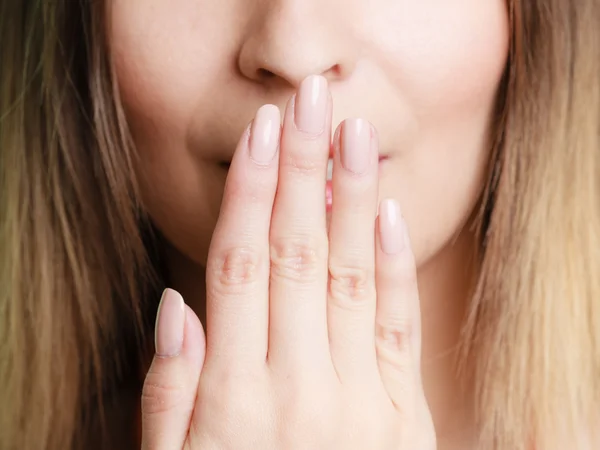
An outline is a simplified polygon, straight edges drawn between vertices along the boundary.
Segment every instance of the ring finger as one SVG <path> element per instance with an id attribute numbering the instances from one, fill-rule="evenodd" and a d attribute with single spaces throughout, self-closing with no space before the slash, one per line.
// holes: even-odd
<path id="1" fill-rule="evenodd" d="M 376 305 L 375 280 L 375 250 L 374 246 L 378 191 L 378 153 L 376 136 L 368 121 L 361 119 L 347 119 L 336 133 L 334 144 L 333 198 L 330 228 L 328 319 L 331 352 L 335 367 L 341 379 L 373 376 L 377 374 L 376 355 L 374 349 L 374 324 Z"/>

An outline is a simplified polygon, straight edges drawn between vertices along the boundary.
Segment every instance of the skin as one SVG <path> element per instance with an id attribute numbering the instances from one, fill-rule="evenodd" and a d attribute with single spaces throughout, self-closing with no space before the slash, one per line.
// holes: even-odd
<path id="1" fill-rule="evenodd" d="M 222 228 L 247 216 L 242 204 L 227 213 L 221 206 L 227 173 L 220 163 L 231 160 L 241 135 L 261 104 L 272 103 L 282 110 L 308 75 L 321 74 L 328 82 L 332 100 L 330 126 L 335 129 L 346 117 L 360 117 L 369 121 L 377 132 L 378 150 L 385 158 L 378 171 L 379 199 L 393 198 L 398 200 L 410 234 L 410 245 L 416 261 L 423 335 L 421 370 L 428 408 L 433 416 L 440 449 L 467 448 L 473 427 L 468 398 L 453 370 L 454 354 L 472 272 L 473 238 L 465 227 L 481 193 L 489 151 L 487 141 L 494 102 L 508 53 L 508 19 L 504 0 L 432 0 L 414 3 L 407 0 L 320 0 L 214 1 L 205 0 L 112 0 L 110 36 L 126 113 L 141 156 L 138 166 L 145 206 L 170 245 L 167 251 L 171 282 L 205 324 L 211 320 L 209 300 L 201 274 L 211 263 L 208 250 L 223 244 L 212 238 L 220 212 Z M 274 201 L 292 210 L 312 210 L 316 218 L 309 228 L 319 233 L 319 205 L 303 196 L 286 196 Z M 341 236 L 337 249 L 349 246 L 357 239 L 340 220 L 328 237 Z M 299 225 L 290 218 L 276 223 L 282 234 L 290 233 Z M 373 225 L 374 218 L 365 212 L 358 223 Z M 319 164 L 327 159 L 328 145 L 321 145 Z M 242 182 L 235 195 L 247 195 L 249 191 Z M 231 233 L 244 233 L 249 230 L 231 227 Z M 378 201 L 364 202 L 374 210 Z M 212 259 L 219 257 L 217 250 L 211 250 Z M 203 314 L 208 301 L 209 314 Z"/>

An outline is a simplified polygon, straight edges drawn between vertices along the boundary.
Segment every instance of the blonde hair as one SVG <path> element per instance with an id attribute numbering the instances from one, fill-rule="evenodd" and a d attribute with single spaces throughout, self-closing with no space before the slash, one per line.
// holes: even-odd
<path id="1" fill-rule="evenodd" d="M 512 38 L 501 130 L 482 212 L 491 211 L 486 224 L 482 225 L 482 268 L 466 325 L 464 344 L 468 353 L 475 355 L 477 398 L 485 448 L 520 449 L 527 445 L 535 449 L 579 448 L 592 432 L 600 432 L 600 242 L 600 32 L 600 3 L 596 1 L 565 2 L 561 0 L 515 1 L 511 4 Z"/>
<path id="2" fill-rule="evenodd" d="M 126 361 L 140 362 L 146 325 L 145 312 L 155 306 L 147 301 L 156 283 L 151 255 L 153 239 L 144 239 L 148 225 L 139 202 L 134 174 L 135 156 L 120 103 L 106 40 L 107 13 L 104 1 L 0 2 L 0 284 L 0 399 L 0 449 L 59 449 L 88 447 L 91 421 L 115 395 L 114 385 L 137 375 Z M 489 175 L 477 224 L 481 239 L 481 271 L 465 326 L 463 343 L 465 358 L 474 362 L 479 422 L 483 449 L 526 450 L 533 441 L 538 449 L 553 449 L 562 435 L 575 440 L 582 424 L 591 425 L 600 407 L 600 213 L 599 209 L 600 119 L 600 6 L 596 0 L 509 0 L 512 22 L 511 54 L 498 98 L 498 113 Z"/>

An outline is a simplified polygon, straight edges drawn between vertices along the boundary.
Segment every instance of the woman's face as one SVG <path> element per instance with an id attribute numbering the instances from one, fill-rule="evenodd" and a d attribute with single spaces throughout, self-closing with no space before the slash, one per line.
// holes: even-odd
<path id="1" fill-rule="evenodd" d="M 456 234 L 472 212 L 481 190 L 489 148 L 487 141 L 495 98 L 507 57 L 509 39 L 506 0 L 109 0 L 111 23 L 109 34 L 116 63 L 122 99 L 140 155 L 139 167 L 144 201 L 154 222 L 172 244 L 189 258 L 203 265 L 218 212 L 227 171 L 224 164 L 230 160 L 239 137 L 259 106 L 269 102 L 282 107 L 303 79 L 310 74 L 323 74 L 329 81 L 333 99 L 335 125 L 348 117 L 364 117 L 378 129 L 382 155 L 388 157 L 381 166 L 380 197 L 395 197 L 400 201 L 409 226 L 415 251 L 420 264 L 432 257 Z"/>

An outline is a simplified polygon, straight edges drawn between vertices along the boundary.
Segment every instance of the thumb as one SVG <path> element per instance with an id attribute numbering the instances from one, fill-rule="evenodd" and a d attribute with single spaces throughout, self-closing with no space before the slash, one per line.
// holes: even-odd
<path id="1" fill-rule="evenodd" d="M 182 449 L 186 440 L 195 404 L 198 383 L 205 356 L 205 335 L 201 324 L 195 313 L 187 306 L 179 293 L 167 288 L 162 295 L 157 315 L 155 337 L 155 356 L 144 383 L 142 394 L 142 450 L 163 450 Z"/>

